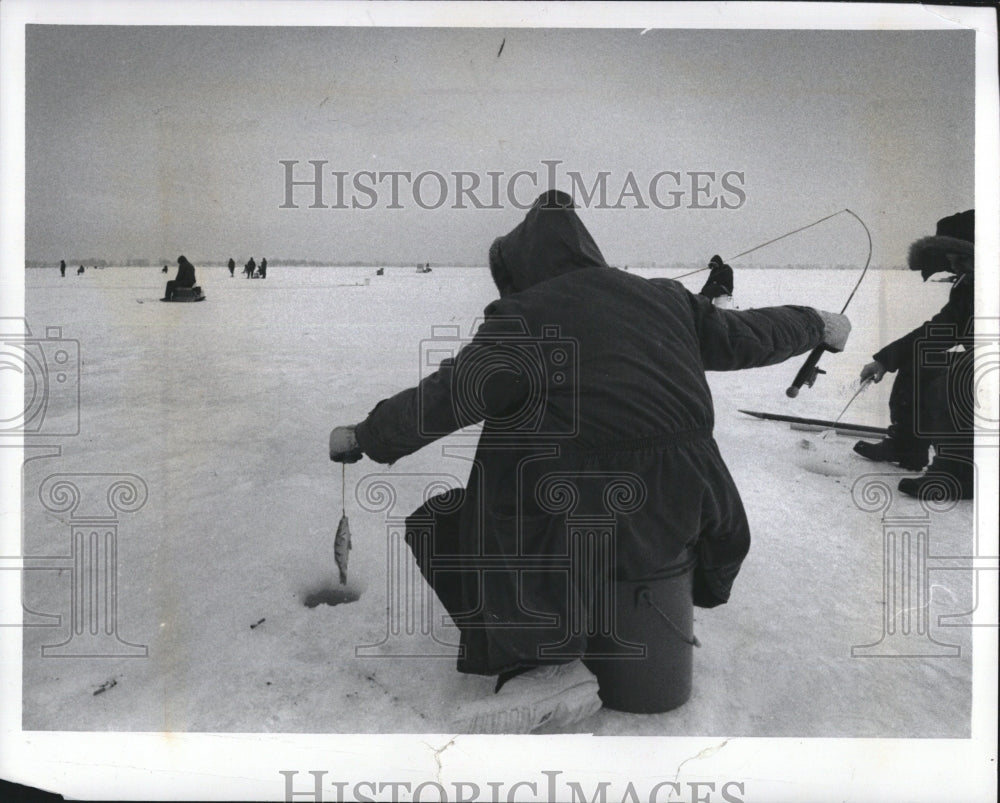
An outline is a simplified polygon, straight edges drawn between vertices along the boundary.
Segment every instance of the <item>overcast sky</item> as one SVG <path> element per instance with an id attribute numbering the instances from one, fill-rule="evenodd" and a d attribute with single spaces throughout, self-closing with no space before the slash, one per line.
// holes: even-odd
<path id="1" fill-rule="evenodd" d="M 875 264 L 902 264 L 909 242 L 932 231 L 937 218 L 974 206 L 974 33 L 967 31 L 755 31 L 333 28 L 98 27 L 29 26 L 26 42 L 26 258 L 35 259 L 188 256 L 195 260 L 280 258 L 484 264 L 488 244 L 524 215 L 506 200 L 507 183 L 518 170 L 532 171 L 546 189 L 545 160 L 559 160 L 557 187 L 570 191 L 572 170 L 589 186 L 606 170 L 609 204 L 617 201 L 631 174 L 641 195 L 625 195 L 625 209 L 582 209 L 581 215 L 611 263 L 703 261 L 715 252 L 728 256 L 847 206 L 859 214 L 873 231 Z M 437 171 L 453 184 L 441 209 L 422 209 L 404 181 L 394 209 L 388 179 L 381 182 L 373 209 L 314 209 L 311 188 L 293 188 L 298 209 L 285 209 L 285 169 L 280 160 L 296 160 L 295 179 L 312 178 L 311 160 L 325 160 L 324 202 L 336 202 L 335 170 L 345 172 L 345 202 L 372 203 L 371 196 L 350 191 L 361 171 Z M 848 215 L 747 258 L 762 262 L 851 263 L 865 259 L 865 234 Z M 454 171 L 471 171 L 483 180 L 477 196 L 490 204 L 488 171 L 500 172 L 501 209 L 455 209 Z M 677 209 L 657 209 L 649 195 L 649 182 L 662 171 L 674 171 L 657 185 L 664 205 L 670 190 L 682 190 Z M 715 172 L 699 196 L 689 185 L 693 171 Z M 535 190 L 525 178 L 516 185 L 516 200 L 529 203 Z M 425 206 L 440 196 L 436 181 L 421 184 Z M 717 201 L 737 208 L 689 208 Z"/>

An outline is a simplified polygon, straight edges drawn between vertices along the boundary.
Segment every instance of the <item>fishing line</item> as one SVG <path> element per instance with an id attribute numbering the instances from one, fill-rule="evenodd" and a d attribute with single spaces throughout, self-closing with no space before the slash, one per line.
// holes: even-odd
<path id="1" fill-rule="evenodd" d="M 841 412 L 834 421 L 834 427 L 838 423 L 856 399 L 873 381 L 871 377 L 870 377 L 862 381 L 858 389 L 847 403 Z"/>
<path id="2" fill-rule="evenodd" d="M 730 261 L 749 254 L 766 246 L 822 223 L 845 212 L 857 217 L 851 210 L 844 208 L 813 222 L 795 229 L 751 248 L 733 256 L 727 258 L 723 261 Z M 670 278 L 679 279 L 705 271 L 710 269 L 710 265 Z M 869 259 L 870 257 L 871 241 L 869 233 Z M 869 230 L 865 227 L 866 232 Z"/>
<path id="3" fill-rule="evenodd" d="M 831 432 L 836 432 L 837 425 L 859 395 L 872 384 L 873 379 L 870 377 L 862 381 L 857 391 L 852 396 L 840 413 L 835 419 L 828 431 L 823 434 L 823 440 Z"/>

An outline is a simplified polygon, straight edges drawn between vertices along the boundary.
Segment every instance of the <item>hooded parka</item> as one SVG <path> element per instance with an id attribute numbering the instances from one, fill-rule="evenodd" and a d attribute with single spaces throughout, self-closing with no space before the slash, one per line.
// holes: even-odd
<path id="1" fill-rule="evenodd" d="M 389 464 L 446 434 L 480 422 L 483 426 L 467 486 L 430 500 L 409 518 L 406 538 L 424 575 L 462 632 L 458 671 L 489 675 L 540 662 L 546 650 L 566 660 L 585 651 L 586 638 L 572 622 L 588 599 L 586 573 L 566 570 L 572 530 L 589 521 L 614 533 L 611 561 L 596 562 L 620 581 L 662 577 L 685 554 L 694 556 L 694 603 L 705 608 L 725 603 L 751 540 L 740 496 L 713 438 L 714 413 L 705 372 L 771 365 L 814 348 L 823 339 L 823 321 L 812 308 L 788 306 L 742 311 L 724 311 L 670 279 L 648 279 L 610 267 L 564 193 L 549 191 L 537 200 L 520 224 L 490 247 L 490 268 L 502 297 L 485 308 L 485 319 L 470 342 L 417 385 L 381 402 L 356 429 L 357 444 L 373 460 Z"/>

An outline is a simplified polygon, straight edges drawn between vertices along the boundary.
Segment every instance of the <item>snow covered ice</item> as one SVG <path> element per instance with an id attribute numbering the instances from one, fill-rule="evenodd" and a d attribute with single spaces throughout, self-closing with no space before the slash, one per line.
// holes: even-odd
<path id="1" fill-rule="evenodd" d="M 272 267 L 265 282 L 231 278 L 225 268 L 196 266 L 207 301 L 200 304 L 136 303 L 160 297 L 164 278 L 157 268 L 111 268 L 60 278 L 57 269 L 26 271 L 26 316 L 35 336 L 54 325 L 80 346 L 80 427 L 55 457 L 29 451 L 23 473 L 24 553 L 65 557 L 71 550 L 72 511 L 54 512 L 43 505 L 39 489 L 52 474 L 132 474 L 142 479 L 148 496 L 138 511 L 118 513 L 115 610 L 106 617 L 122 642 L 147 648 L 145 657 L 58 657 L 41 651 L 72 639 L 70 567 L 24 572 L 25 616 L 38 625 L 24 628 L 23 721 L 26 730 L 420 733 L 445 732 L 454 706 L 492 691 L 493 679 L 458 675 L 454 668 L 457 634 L 434 608 L 434 640 L 425 637 L 419 656 L 400 657 L 391 612 L 393 591 L 410 581 L 427 593 L 408 553 L 394 554 L 387 516 L 404 516 L 421 503 L 430 483 L 464 483 L 469 464 L 442 451 L 471 442 L 475 433 L 458 433 L 386 468 L 367 459 L 347 467 L 347 511 L 353 533 L 349 581 L 339 604 L 306 605 L 339 588 L 332 543 L 341 512 L 340 466 L 328 461 L 327 438 L 331 426 L 360 421 L 379 399 L 415 383 L 424 371 L 421 346 L 438 326 L 453 326 L 465 337 L 495 292 L 486 269 L 440 268 L 421 276 L 411 269 Z M 877 348 L 934 314 L 947 298 L 948 284 L 925 283 L 909 271 L 870 271 L 849 312 L 855 327 L 845 353 L 824 356 L 817 385 L 789 401 L 784 392 L 803 358 L 765 369 L 709 376 L 716 407 L 716 437 L 743 496 L 755 539 L 728 606 L 695 612 L 694 691 L 689 703 L 670 713 L 640 716 L 602 710 L 573 729 L 600 735 L 854 737 L 967 737 L 970 732 L 972 571 L 934 571 L 934 555 L 976 555 L 973 501 L 930 513 L 894 491 L 902 470 L 867 462 L 850 451 L 854 439 L 747 418 L 739 407 L 832 420 L 857 388 L 857 373 Z M 893 515 L 924 520 L 931 559 L 927 633 L 911 634 L 910 647 L 938 654 L 864 658 L 851 652 L 883 638 L 885 522 L 882 509 L 863 509 L 852 492 L 856 479 L 886 474 Z M 849 271 L 737 270 L 735 302 L 741 308 L 794 302 L 838 311 L 857 276 Z M 843 419 L 852 423 L 886 425 L 890 378 L 862 393 Z M 363 490 L 378 480 L 395 495 L 378 500 Z M 896 311 L 882 301 L 900 294 L 915 301 Z M 684 280 L 696 292 L 703 276 Z"/>

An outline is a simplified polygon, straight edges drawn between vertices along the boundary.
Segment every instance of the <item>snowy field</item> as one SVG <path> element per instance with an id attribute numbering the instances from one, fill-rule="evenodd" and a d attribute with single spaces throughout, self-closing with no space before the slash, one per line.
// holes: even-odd
<path id="1" fill-rule="evenodd" d="M 345 603 L 307 605 L 339 591 L 332 542 L 341 511 L 341 469 L 327 458 L 327 436 L 332 425 L 357 422 L 382 398 L 421 377 L 422 343 L 437 325 L 457 326 L 464 337 L 495 293 L 485 269 L 440 268 L 421 276 L 411 268 L 295 268 L 271 267 L 264 282 L 198 266 L 204 304 L 159 304 L 165 278 L 156 268 L 108 268 L 60 278 L 57 269 L 27 271 L 26 318 L 36 339 L 55 326 L 79 347 L 79 434 L 32 440 L 61 448 L 30 451 L 23 473 L 24 555 L 38 557 L 26 574 L 23 721 L 27 730 L 197 731 L 331 733 L 445 733 L 454 705 L 490 692 L 493 679 L 462 676 L 454 670 L 455 631 L 434 618 L 434 639 L 392 637 L 394 576 L 413 567 L 388 549 L 391 517 L 410 513 L 436 478 L 466 479 L 467 462 L 443 455 L 444 446 L 468 443 L 474 434 L 457 434 L 387 468 L 366 460 L 347 468 L 347 503 L 354 543 Z M 972 572 L 945 571 L 941 556 L 975 555 L 973 502 L 929 512 L 894 490 L 902 471 L 865 462 L 850 451 L 854 439 L 746 418 L 739 408 L 835 419 L 855 390 L 858 371 L 880 345 L 904 333 L 941 307 L 950 288 L 905 271 L 870 271 L 850 309 L 855 328 L 846 353 L 824 356 L 825 376 L 793 401 L 783 393 L 804 358 L 757 371 L 709 375 L 716 406 L 716 438 L 743 495 L 755 539 L 728 606 L 697 613 L 693 695 L 687 705 L 666 714 L 640 716 L 602 710 L 573 729 L 601 735 L 852 737 L 964 737 L 970 734 Z M 795 302 L 839 311 L 858 274 L 851 271 L 736 270 L 736 303 L 742 308 Z M 883 560 L 884 543 L 896 520 L 908 532 L 926 529 L 930 587 L 920 589 L 927 607 L 896 611 L 897 639 L 884 639 L 884 583 L 908 580 Z M 71 581 L 73 532 L 112 533 L 117 550 L 99 553 L 117 579 L 116 596 L 91 598 Z M 104 506 L 113 474 L 137 475 L 146 493 L 111 523 L 87 519 L 86 505 Z M 864 391 L 844 418 L 855 423 L 887 424 L 888 381 Z M 97 610 L 103 632 L 98 657 L 56 655 L 87 640 L 73 630 L 74 617 Z M 887 473 L 887 510 L 872 502 L 867 511 L 851 493 L 859 477 Z M 90 496 L 74 508 L 46 495 L 59 474 L 89 475 L 75 482 Z M 356 489 L 379 474 L 395 491 L 394 507 L 382 511 Z M 54 395 L 43 434 L 72 431 L 74 409 Z M 869 656 L 852 655 L 852 648 L 882 642 Z M 910 302 L 890 311 L 889 300 L 903 296 Z M 929 630 L 917 627 L 919 614 L 929 615 Z M 684 280 L 696 292 L 704 275 Z"/>

